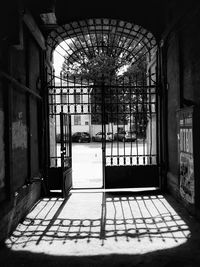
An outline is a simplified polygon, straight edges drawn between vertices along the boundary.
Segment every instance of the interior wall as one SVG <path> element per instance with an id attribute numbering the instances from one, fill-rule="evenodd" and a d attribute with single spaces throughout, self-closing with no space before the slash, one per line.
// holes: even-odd
<path id="1" fill-rule="evenodd" d="M 168 105 L 168 125 L 167 129 L 168 143 L 168 156 L 169 154 L 168 163 L 168 170 L 169 174 L 173 174 L 173 176 L 168 175 L 168 178 L 173 185 L 173 189 L 178 186 L 178 157 L 177 134 L 177 125 L 176 121 L 177 111 L 180 107 L 180 74 L 179 67 L 180 69 L 179 54 L 179 40 L 177 34 L 173 33 L 170 37 L 168 41 L 167 58 L 167 81 Z"/>
<path id="2" fill-rule="evenodd" d="M 167 135 L 168 141 L 167 145 L 168 151 L 168 175 L 167 179 L 168 187 L 175 196 L 182 200 L 180 196 L 179 174 L 180 172 L 179 167 L 178 140 L 177 136 L 178 132 L 177 110 L 191 106 L 200 104 L 200 48 L 200 38 L 199 34 L 200 18 L 200 6 L 198 5 L 192 9 L 190 5 L 190 11 L 189 11 L 182 14 L 181 19 L 177 20 L 175 24 L 171 28 L 165 41 L 165 45 L 167 52 L 166 61 L 167 59 L 167 82 L 166 84 L 168 101 L 167 114 L 168 114 L 167 129 Z M 198 136 L 194 133 L 195 139 Z M 195 189 L 197 194 L 199 190 Z M 196 143 L 196 139 L 192 141 Z M 195 179 L 199 179 L 199 177 L 195 177 Z"/>
<path id="3" fill-rule="evenodd" d="M 5 189 L 4 199 L 0 198 L 0 241 L 6 237 L 15 227 L 19 223 L 41 195 L 41 181 L 43 169 L 41 169 L 42 163 L 40 162 L 43 151 L 41 146 L 42 138 L 43 116 L 41 106 L 41 101 L 35 96 L 22 87 L 24 86 L 39 95 L 42 94 L 41 80 L 45 77 L 41 77 L 41 69 L 45 69 L 41 58 L 42 50 L 36 39 L 25 24 L 22 19 L 17 28 L 18 34 L 14 34 L 14 38 L 8 34 L 6 46 L 8 51 L 4 55 L 7 65 L 0 70 L 7 75 L 0 75 L 0 167 L 0 194 Z M 5 41 L 1 39 L 1 48 Z M 0 65 L 3 61 L 0 56 Z M 12 18 L 14 24 L 16 18 Z"/>
<path id="4" fill-rule="evenodd" d="M 5 198 L 5 152 L 4 131 L 4 125 L 5 119 L 4 115 L 3 100 L 3 86 L 0 80 L 0 201 L 4 200 Z"/>
<path id="5" fill-rule="evenodd" d="M 191 100 L 195 103 L 200 103 L 200 92 L 199 88 L 200 82 L 200 36 L 199 32 L 200 22 L 200 11 L 197 10 L 194 15 L 187 20 L 188 23 L 180 29 L 181 54 L 182 59 L 183 79 L 182 83 L 183 85 L 183 96 L 185 100 L 184 104 L 187 104 L 187 100 Z"/>

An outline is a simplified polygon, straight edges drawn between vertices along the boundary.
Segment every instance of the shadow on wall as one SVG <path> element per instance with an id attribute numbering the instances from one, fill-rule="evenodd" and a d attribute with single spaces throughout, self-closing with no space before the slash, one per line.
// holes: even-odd
<path id="1" fill-rule="evenodd" d="M 199 224 L 192 221 L 172 200 L 162 195 L 124 194 L 99 194 L 93 197 L 101 199 L 99 209 L 94 211 L 94 217 L 91 210 L 92 206 L 85 209 L 90 210 L 91 216 L 81 211 L 69 210 L 76 207 L 75 202 L 80 202 L 80 196 L 75 193 L 68 199 L 54 198 L 41 200 L 33 210 L 17 228 L 6 242 L 4 247 L 0 250 L 1 266 L 37 266 L 41 264 L 48 266 L 142 266 L 199 266 L 200 262 L 199 248 L 200 240 Z M 87 202 L 84 194 L 82 194 L 83 202 Z M 88 200 L 91 201 L 91 194 Z"/>

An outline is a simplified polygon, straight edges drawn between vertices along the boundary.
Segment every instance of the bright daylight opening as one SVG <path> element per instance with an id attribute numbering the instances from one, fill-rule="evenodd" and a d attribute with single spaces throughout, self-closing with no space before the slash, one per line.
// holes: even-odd
<path id="1" fill-rule="evenodd" d="M 65 143 L 72 141 L 71 153 L 68 158 L 71 156 L 72 176 L 72 188 L 101 188 L 105 186 L 105 178 L 109 171 L 107 167 L 149 166 L 157 165 L 158 161 L 157 148 L 157 110 L 156 71 L 156 41 L 152 34 L 141 27 L 127 22 L 107 19 L 91 19 L 78 22 L 73 22 L 62 27 L 51 33 L 48 39 L 48 43 L 53 52 L 53 64 L 55 72 L 52 74 L 53 84 L 50 90 L 50 132 L 51 154 L 50 159 L 51 167 L 62 165 L 62 138 Z M 71 123 L 67 133 L 66 140 L 61 125 L 60 113 L 69 114 Z M 150 184 L 147 186 L 156 186 L 156 184 Z M 67 135 L 71 135 L 69 141 Z M 65 162 L 69 162 L 66 156 Z"/>

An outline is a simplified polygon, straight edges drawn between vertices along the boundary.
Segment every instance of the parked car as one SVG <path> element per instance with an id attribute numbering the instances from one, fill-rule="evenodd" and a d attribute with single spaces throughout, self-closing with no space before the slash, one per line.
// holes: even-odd
<path id="1" fill-rule="evenodd" d="M 125 142 L 126 141 L 135 141 L 136 139 L 136 134 L 135 132 L 127 131 L 124 131 L 120 132 L 114 134 L 114 139 L 116 140 Z"/>
<path id="2" fill-rule="evenodd" d="M 103 136 L 102 132 L 98 132 L 93 138 L 93 141 L 102 141 Z M 110 141 L 114 140 L 114 136 L 113 136 L 112 132 L 107 132 L 106 135 L 106 141 Z"/>
<path id="3" fill-rule="evenodd" d="M 79 142 L 77 143 L 88 142 L 88 144 L 91 140 L 90 134 L 86 132 L 75 132 L 72 136 L 72 142 Z"/>

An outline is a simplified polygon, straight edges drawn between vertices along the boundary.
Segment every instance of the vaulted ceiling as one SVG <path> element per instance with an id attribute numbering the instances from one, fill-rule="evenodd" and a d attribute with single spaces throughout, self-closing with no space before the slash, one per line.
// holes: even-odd
<path id="1" fill-rule="evenodd" d="M 69 0 L 71 1 L 63 0 L 47 0 L 37 1 L 27 0 L 25 1 L 36 16 L 40 13 L 45 13 L 54 11 L 56 16 L 58 26 L 74 21 L 78 21 L 83 19 L 96 18 L 109 18 L 127 21 L 141 26 L 154 34 L 158 38 L 163 29 L 165 22 L 165 17 L 164 17 L 166 5 L 167 0 L 122 0 L 114 1 L 110 0 L 92 1 L 85 0 L 79 1 Z"/>

